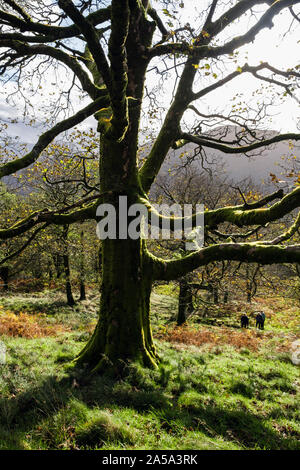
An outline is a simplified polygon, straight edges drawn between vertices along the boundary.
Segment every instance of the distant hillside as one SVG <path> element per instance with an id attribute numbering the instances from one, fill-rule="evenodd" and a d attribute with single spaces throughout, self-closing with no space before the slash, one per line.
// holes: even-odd
<path id="1" fill-rule="evenodd" d="M 217 172 L 219 176 L 223 176 L 234 182 L 239 182 L 246 179 L 251 179 L 255 185 L 259 185 L 263 183 L 267 192 L 270 189 L 271 181 L 270 173 L 275 174 L 279 180 L 285 180 L 283 166 L 286 168 L 295 168 L 296 162 L 294 158 L 288 158 L 297 155 L 298 163 L 300 159 L 300 145 L 289 148 L 289 142 L 285 141 L 261 149 L 261 155 L 248 157 L 243 154 L 225 154 L 219 151 L 207 148 L 206 153 L 207 158 L 204 162 L 204 167 L 211 169 L 213 173 Z M 189 144 L 178 150 L 170 150 L 164 163 L 160 171 L 161 176 L 171 171 L 176 173 L 190 161 L 197 147 L 193 144 Z M 13 176 L 4 177 L 3 182 L 11 188 L 20 188 L 20 185 Z M 198 170 L 202 168 L 202 159 L 198 156 L 193 159 L 192 165 Z M 229 130 L 227 134 L 226 140 L 231 140 L 237 128 L 233 126 L 228 126 Z M 267 131 L 268 138 L 276 134 L 276 131 Z M 145 149 L 142 155 L 144 157 L 148 154 Z M 292 181 L 288 179 L 286 183 L 290 185 Z M 296 171 L 300 171 L 299 163 Z M 221 134 L 223 128 L 219 128 Z M 30 149 L 31 144 L 27 145 Z"/>
<path id="2" fill-rule="evenodd" d="M 207 148 L 206 150 L 207 160 L 203 162 L 205 168 L 217 169 L 217 171 L 232 180 L 237 182 L 248 178 L 258 185 L 264 183 L 264 185 L 269 186 L 271 182 L 270 173 L 275 174 L 279 180 L 285 180 L 284 173 L 284 168 L 292 168 L 296 164 L 294 158 L 287 158 L 297 154 L 299 163 L 300 149 L 299 144 L 293 148 L 289 148 L 289 142 L 285 141 L 263 148 L 260 155 L 248 157 L 243 154 L 225 154 L 219 151 Z M 170 151 L 161 169 L 161 175 L 170 170 L 182 167 L 191 159 L 196 148 L 195 144 L 189 144 L 180 149 Z M 197 156 L 192 163 L 195 167 L 200 169 L 202 165 L 201 157 Z M 268 136 L 276 135 L 276 132 L 269 131 Z M 291 180 L 287 182 L 291 185 Z M 181 156 L 184 151 L 185 155 Z M 298 164 L 298 172 L 300 168 Z"/>

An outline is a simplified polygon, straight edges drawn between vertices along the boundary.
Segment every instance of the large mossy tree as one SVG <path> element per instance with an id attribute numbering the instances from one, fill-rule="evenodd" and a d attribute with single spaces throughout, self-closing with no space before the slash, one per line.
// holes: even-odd
<path id="1" fill-rule="evenodd" d="M 65 94 L 70 101 L 69 115 L 42 133 L 30 151 L 13 159 L 3 159 L 0 168 L 0 178 L 16 173 L 34 164 L 51 142 L 63 133 L 94 115 L 98 122 L 100 187 L 65 210 L 38 211 L 0 231 L 1 240 L 18 236 L 46 223 L 65 225 L 95 218 L 98 204 L 113 204 L 118 211 L 119 196 L 127 196 L 129 205 L 142 202 L 151 214 L 154 210 L 149 199 L 149 191 L 170 149 L 183 147 L 191 141 L 201 149 L 210 148 L 227 153 L 245 154 L 283 140 L 295 141 L 300 139 L 297 133 L 281 134 L 263 139 L 254 133 L 255 121 L 250 127 L 246 109 L 238 122 L 244 129 L 232 140 L 222 136 L 215 138 L 198 127 L 188 132 L 181 127 L 182 119 L 187 109 L 194 109 L 200 121 L 203 116 L 197 108 L 203 98 L 217 90 L 222 98 L 222 87 L 244 75 L 249 74 L 280 89 L 287 94 L 292 94 L 299 74 L 296 69 L 280 70 L 260 61 L 259 50 L 256 65 L 240 64 L 228 72 L 222 59 L 228 59 L 240 48 L 254 41 L 261 29 L 270 28 L 270 38 L 274 19 L 281 11 L 289 9 L 295 19 L 300 2 L 289 0 L 266 1 L 254 0 L 196 2 L 199 13 L 194 25 L 183 25 L 175 31 L 168 17 L 183 14 L 189 2 L 155 2 L 157 10 L 146 0 L 120 0 L 104 1 L 78 0 L 36 1 L 0 0 L 0 71 L 5 79 L 17 80 L 20 93 L 26 94 L 28 88 L 21 75 L 27 70 L 38 73 L 37 61 L 60 64 L 74 75 Z M 231 260 L 264 263 L 300 263 L 300 245 L 282 244 L 298 232 L 299 215 L 290 229 L 275 239 L 249 243 L 223 243 L 206 247 L 176 259 L 165 260 L 149 253 L 144 239 L 107 239 L 102 241 L 102 290 L 99 321 L 91 338 L 77 359 L 95 371 L 121 368 L 129 359 L 155 368 L 159 359 L 154 347 L 150 322 L 150 296 L 152 283 L 157 280 L 172 280 L 212 261 Z M 147 72 L 157 66 L 158 61 L 166 64 L 180 59 L 180 66 L 172 67 L 177 76 L 176 87 L 161 126 L 141 167 L 138 161 L 139 138 Z M 205 230 L 210 230 L 225 222 L 241 227 L 262 225 L 280 219 L 300 206 L 300 187 L 296 188 L 285 195 L 278 191 L 256 202 L 221 208 L 205 212 Z M 72 115 L 71 99 L 74 86 L 81 89 L 87 100 L 87 105 Z M 251 23 L 244 22 L 245 30 L 235 37 L 229 30 L 232 24 L 249 15 Z M 202 80 L 212 60 L 224 71 L 220 75 L 212 74 L 210 84 Z M 232 112 L 226 123 L 237 123 Z M 255 17 L 253 12 L 257 7 L 260 13 Z M 164 217 L 159 215 L 158 219 L 161 223 Z M 171 228 L 175 221 L 171 218 Z"/>

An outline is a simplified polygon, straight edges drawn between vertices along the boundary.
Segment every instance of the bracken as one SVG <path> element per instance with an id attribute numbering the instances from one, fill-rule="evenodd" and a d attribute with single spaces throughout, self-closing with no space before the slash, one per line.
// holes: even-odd
<path id="1" fill-rule="evenodd" d="M 8 311 L 1 311 L 0 316 L 0 335 L 4 335 L 16 337 L 33 338 L 48 336 L 54 336 L 61 332 L 66 331 L 66 328 L 59 325 L 46 325 L 45 322 L 44 316 L 40 314 L 34 316 L 21 312 L 18 315 L 12 312 Z"/>

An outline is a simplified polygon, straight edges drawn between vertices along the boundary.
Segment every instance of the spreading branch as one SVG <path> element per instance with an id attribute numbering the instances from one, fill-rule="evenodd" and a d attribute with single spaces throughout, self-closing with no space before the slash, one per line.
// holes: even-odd
<path id="1" fill-rule="evenodd" d="M 261 140 L 245 146 L 240 146 L 236 147 L 232 146 L 219 142 L 210 140 L 209 138 L 196 136 L 186 133 L 181 133 L 180 139 L 176 140 L 173 145 L 173 148 L 177 149 L 188 143 L 191 143 L 221 151 L 228 154 L 244 154 L 250 152 L 254 150 L 268 146 L 272 144 L 287 140 L 296 141 L 300 141 L 300 134 L 296 133 L 292 133 L 280 134 L 268 139 Z"/>
<path id="2" fill-rule="evenodd" d="M 72 19 L 79 29 L 85 38 L 90 51 L 97 66 L 99 72 L 103 78 L 103 80 L 108 90 L 110 90 L 111 82 L 111 76 L 109 66 L 104 52 L 99 41 L 99 37 L 96 29 L 91 21 L 83 16 L 80 11 L 76 8 L 71 0 L 58 0 L 58 4 L 63 11 Z"/>
<path id="3" fill-rule="evenodd" d="M 207 229 L 216 229 L 221 223 L 228 222 L 239 227 L 245 226 L 264 225 L 269 222 L 272 222 L 281 218 L 300 206 L 300 187 L 283 197 L 283 191 L 280 190 L 265 197 L 253 203 L 234 206 L 228 206 L 213 210 L 208 210 L 204 212 L 204 224 Z M 183 218 L 177 217 L 168 217 L 161 214 L 145 199 L 141 199 L 148 209 L 149 213 L 155 216 L 151 222 L 155 224 L 159 227 L 170 227 L 171 231 L 177 230 L 179 222 L 183 228 L 185 222 L 187 227 L 195 228 L 200 214 L 194 214 L 190 217 Z M 280 197 L 280 200 L 268 208 L 262 208 L 267 204 Z"/>
<path id="4" fill-rule="evenodd" d="M 292 245 L 284 247 L 280 246 L 273 246 L 255 243 L 223 243 L 225 244 L 212 245 L 190 254 L 179 259 L 170 260 L 166 261 L 156 257 L 151 256 L 154 272 L 154 278 L 157 280 L 173 280 L 185 275 L 189 272 L 212 262 L 227 260 L 257 263 L 264 265 L 268 264 L 283 263 L 300 263 L 300 245 Z"/>
<path id="5" fill-rule="evenodd" d="M 30 57 L 38 55 L 45 55 L 53 58 L 68 66 L 80 81 L 83 90 L 85 91 L 94 99 L 98 96 L 99 90 L 90 79 L 88 74 L 74 57 L 57 48 L 42 44 L 29 46 L 29 45 L 18 40 L 6 39 L 2 39 L 0 34 L 0 48 L 10 48 L 18 53 L 13 55 L 9 52 L 5 52 L 5 58 L 13 59 L 12 63 L 9 61 L 8 63 L 10 67 L 14 65 L 14 60 L 23 57 Z M 4 62 L 0 69 L 2 73 L 6 70 L 7 66 L 5 62 Z"/>
<path id="6" fill-rule="evenodd" d="M 14 173 L 29 166 L 35 162 L 46 148 L 52 141 L 56 137 L 63 132 L 75 126 L 104 106 L 108 106 L 108 100 L 107 96 L 103 96 L 98 98 L 93 102 L 79 111 L 74 115 L 60 122 L 40 136 L 37 142 L 33 147 L 31 151 L 24 156 L 15 160 L 5 163 L 0 166 L 0 179 L 6 176 Z"/>
<path id="7" fill-rule="evenodd" d="M 58 40 L 81 36 L 81 31 L 77 24 L 73 24 L 69 26 L 59 26 L 47 25 L 40 22 L 26 21 L 24 19 L 4 11 L 0 9 L 0 21 L 14 28 L 19 29 L 21 33 L 27 32 L 38 33 L 43 36 L 39 36 L 40 41 L 43 37 L 45 42 L 53 42 Z M 109 20 L 110 18 L 110 7 L 100 9 L 90 14 L 86 17 L 86 21 L 91 25 L 96 26 Z M 34 39 L 35 35 L 30 38 Z"/>
<path id="8" fill-rule="evenodd" d="M 36 226 L 42 223 L 60 225 L 68 225 L 85 220 L 96 218 L 96 211 L 101 199 L 101 195 L 97 195 L 88 197 L 81 200 L 69 206 L 62 209 L 53 211 L 43 210 L 34 212 L 27 217 L 17 222 L 12 226 L 6 229 L 0 229 L 0 240 L 6 240 L 18 236 L 27 232 Z"/>
<path id="9" fill-rule="evenodd" d="M 181 53 L 187 55 L 187 59 L 177 87 L 177 91 L 172 104 L 167 113 L 162 127 L 140 172 L 140 177 L 144 190 L 148 192 L 163 163 L 170 148 L 176 139 L 176 135 L 180 135 L 180 122 L 184 113 L 191 102 L 218 88 L 239 75 L 242 71 L 256 74 L 259 69 L 267 68 L 274 73 L 266 63 L 262 64 L 256 67 L 251 67 L 247 64 L 222 79 L 197 93 L 194 93 L 192 89 L 195 77 L 200 60 L 210 58 L 215 58 L 232 52 L 255 39 L 257 35 L 263 28 L 272 26 L 272 19 L 283 9 L 300 2 L 295 1 L 279 0 L 275 2 L 251 1 L 242 0 L 220 18 L 210 25 L 208 31 L 200 33 L 192 45 L 184 42 L 158 45 L 149 50 L 149 60 L 156 56 Z M 219 47 L 209 45 L 213 38 L 234 20 L 254 6 L 261 3 L 266 3 L 270 5 L 268 9 L 256 23 L 246 34 L 235 38 Z M 225 145 L 217 148 L 225 152 L 231 153 L 231 149 Z M 284 83 L 276 83 L 272 78 L 274 84 L 279 84 L 289 90 Z M 275 71 L 284 76 L 285 72 Z M 210 147 L 215 148 L 212 143 L 208 143 Z M 187 134 L 191 142 L 193 137 Z M 240 152 L 248 151 L 243 148 Z M 260 144 L 256 148 L 264 146 Z M 180 138 L 184 141 L 182 134 Z M 264 77 L 257 77 L 264 80 Z"/>

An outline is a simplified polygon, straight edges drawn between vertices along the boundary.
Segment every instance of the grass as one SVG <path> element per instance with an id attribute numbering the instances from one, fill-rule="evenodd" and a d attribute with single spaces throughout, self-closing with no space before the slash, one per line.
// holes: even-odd
<path id="1" fill-rule="evenodd" d="M 152 299 L 155 341 L 162 360 L 157 370 L 146 370 L 135 364 L 129 365 L 124 376 L 115 381 L 108 377 L 96 376 L 86 381 L 85 371 L 70 368 L 69 363 L 82 348 L 89 336 L 96 318 L 97 295 L 72 310 L 59 305 L 60 299 L 56 298 L 51 302 L 51 294 L 1 299 L 0 319 L 9 318 L 7 325 L 13 325 L 21 316 L 28 327 L 33 323 L 40 334 L 26 335 L 25 328 L 16 335 L 7 328 L 1 338 L 7 349 L 7 363 L 0 366 L 0 449 L 129 449 L 157 449 L 244 450 L 269 449 L 300 450 L 299 368 L 291 362 L 289 349 L 296 336 L 292 325 L 286 324 L 280 329 L 280 306 L 284 309 L 283 302 L 277 299 L 279 312 L 274 325 L 270 320 L 265 331 L 259 333 L 254 329 L 243 331 L 227 326 L 199 325 L 196 320 L 187 327 L 175 328 L 170 320 L 176 306 L 172 291 L 165 288 L 155 292 Z M 22 315 L 11 316 L 18 313 L 18 304 L 23 302 Z"/>

